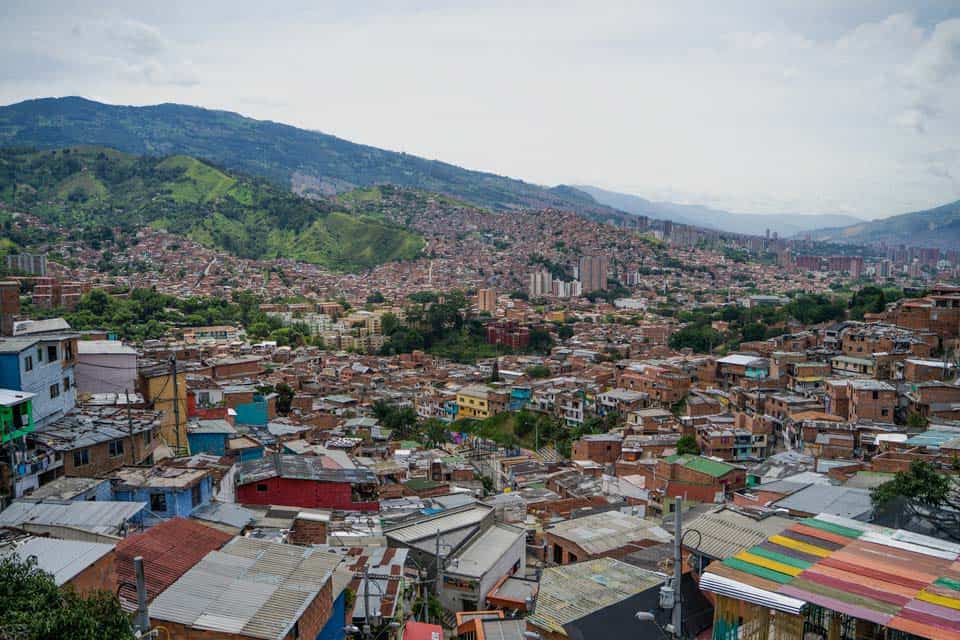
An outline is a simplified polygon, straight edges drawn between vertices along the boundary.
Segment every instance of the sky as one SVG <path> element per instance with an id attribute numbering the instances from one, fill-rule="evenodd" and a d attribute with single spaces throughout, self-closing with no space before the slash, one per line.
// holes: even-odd
<path id="1" fill-rule="evenodd" d="M 324 2 L 173 0 L 150 2 L 4 0 L 0 5 L 0 105 L 37 97 L 79 95 L 109 103 L 141 105 L 174 102 L 223 109 L 333 134 L 351 140 L 544 184 L 589 184 L 659 200 L 703 204 L 744 213 L 843 213 L 874 219 L 960 199 L 960 0 L 745 0 L 590 2 Z"/>

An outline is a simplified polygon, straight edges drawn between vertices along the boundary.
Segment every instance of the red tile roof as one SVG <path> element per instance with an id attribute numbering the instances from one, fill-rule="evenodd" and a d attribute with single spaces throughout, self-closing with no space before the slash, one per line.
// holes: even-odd
<path id="1" fill-rule="evenodd" d="M 119 593 L 122 599 L 135 606 L 137 600 L 135 574 L 133 560 L 136 556 L 143 556 L 148 603 L 153 600 L 210 552 L 219 549 L 232 539 L 232 535 L 202 524 L 194 520 L 182 518 L 175 518 L 156 525 L 143 533 L 130 536 L 119 543 L 116 548 L 118 577 L 120 584 Z"/>

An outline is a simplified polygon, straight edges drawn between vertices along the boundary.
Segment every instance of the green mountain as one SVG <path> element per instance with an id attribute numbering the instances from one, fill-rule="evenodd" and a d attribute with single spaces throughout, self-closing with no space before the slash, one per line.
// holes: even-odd
<path id="1" fill-rule="evenodd" d="M 468 170 L 447 163 L 361 145 L 326 134 L 272 122 L 251 119 L 235 113 L 174 104 L 139 107 L 108 105 L 77 97 L 35 99 L 0 108 L 0 146 L 30 146 L 40 148 L 57 148 L 75 145 L 100 145 L 139 155 L 185 155 L 204 159 L 226 168 L 262 177 L 305 194 L 332 194 L 380 184 L 389 184 L 445 194 L 485 208 L 501 209 L 554 207 L 577 211 L 599 219 L 620 219 L 626 214 L 596 202 L 592 197 L 571 187 L 548 188 L 484 172 Z"/>
<path id="2" fill-rule="evenodd" d="M 861 244 L 879 242 L 954 249 L 960 246 L 960 200 L 931 209 L 913 212 L 853 225 L 815 230 L 811 235 L 814 239 L 837 242 Z"/>
<path id="3" fill-rule="evenodd" d="M 81 146 L 48 151 L 10 148 L 0 150 L 0 201 L 11 210 L 31 213 L 48 222 L 75 229 L 114 227 L 138 228 L 146 224 L 178 233 L 246 258 L 284 257 L 317 263 L 338 270 L 366 269 L 382 262 L 416 257 L 424 245 L 421 237 L 378 218 L 339 211 L 330 200 L 302 198 L 267 181 L 234 175 L 190 156 L 149 157 L 132 155 L 104 147 Z"/>

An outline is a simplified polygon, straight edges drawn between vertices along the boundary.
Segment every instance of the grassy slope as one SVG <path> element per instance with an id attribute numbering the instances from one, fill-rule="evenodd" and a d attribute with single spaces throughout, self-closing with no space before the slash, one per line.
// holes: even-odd
<path id="1" fill-rule="evenodd" d="M 813 235 L 815 239 L 842 242 L 862 243 L 883 241 L 896 244 L 903 243 L 918 246 L 937 246 L 943 248 L 954 248 L 960 244 L 960 200 L 936 208 L 908 213 L 850 226 L 818 230 Z"/>
<path id="2" fill-rule="evenodd" d="M 326 134 L 267 121 L 254 120 L 234 113 L 170 104 L 141 107 L 108 105 L 76 97 L 32 100 L 0 108 L 0 145 L 51 148 L 82 144 L 95 144 L 113 147 L 129 153 L 157 155 L 182 154 L 211 161 L 217 165 L 265 178 L 289 188 L 296 172 L 341 191 L 352 188 L 388 184 L 446 194 L 486 208 L 505 209 L 521 207 L 551 207 L 575 210 L 595 217 L 607 219 L 623 218 L 624 214 L 594 201 L 590 196 L 570 188 L 551 189 L 494 174 L 468 170 L 450 164 L 357 144 Z"/>
<path id="3" fill-rule="evenodd" d="M 414 258 L 424 246 L 421 237 L 373 218 L 336 212 L 330 202 L 303 199 L 262 181 L 233 176 L 199 160 L 185 156 L 172 156 L 164 159 L 142 158 L 95 147 L 79 147 L 61 151 L 35 152 L 0 151 L 0 200 L 59 224 L 86 227 L 145 224 L 185 234 L 205 244 L 220 247 L 245 257 L 262 258 L 285 257 L 318 263 L 341 271 L 368 268 L 385 261 Z"/>

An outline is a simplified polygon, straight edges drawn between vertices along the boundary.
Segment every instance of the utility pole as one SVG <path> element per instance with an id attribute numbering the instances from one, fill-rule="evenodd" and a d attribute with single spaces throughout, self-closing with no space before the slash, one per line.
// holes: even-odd
<path id="1" fill-rule="evenodd" d="M 147 634 L 150 628 L 147 601 L 147 591 L 145 585 L 144 565 L 142 556 L 135 556 L 134 563 L 136 585 L 137 603 L 138 603 L 134 626 L 142 634 Z"/>
<path id="2" fill-rule="evenodd" d="M 442 569 L 440 551 L 440 529 L 438 528 L 436 532 L 436 538 L 435 557 L 436 567 L 435 592 L 435 596 L 439 599 L 440 584 L 442 577 Z M 427 612 L 429 613 L 429 599 L 425 604 L 427 608 Z M 438 619 L 437 623 L 442 625 L 442 620 Z"/>
<path id="3" fill-rule="evenodd" d="M 673 571 L 674 605 L 672 612 L 672 618 L 673 634 L 675 638 L 681 638 L 682 634 L 681 630 L 682 622 L 681 604 L 682 602 L 681 592 L 682 570 L 682 515 L 681 515 L 683 499 L 679 496 L 675 498 L 674 527 L 674 548 Z"/>
<path id="4" fill-rule="evenodd" d="M 177 374 L 177 368 L 176 355 L 170 357 L 171 368 L 171 372 L 173 384 L 173 405 L 175 420 L 175 425 L 176 457 L 180 455 L 181 451 L 181 440 L 179 428 L 180 420 L 179 393 Z"/>
<path id="5" fill-rule="evenodd" d="M 364 619 L 363 637 L 366 638 L 370 637 L 371 633 L 370 621 L 369 596 L 369 587 L 368 568 L 365 564 L 363 573 L 364 585 Z"/>
<path id="6" fill-rule="evenodd" d="M 136 448 L 130 402 L 130 398 L 128 389 L 125 389 L 126 401 L 126 409 L 128 430 L 131 449 L 131 464 L 137 464 Z"/>

